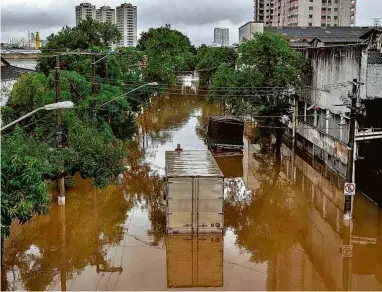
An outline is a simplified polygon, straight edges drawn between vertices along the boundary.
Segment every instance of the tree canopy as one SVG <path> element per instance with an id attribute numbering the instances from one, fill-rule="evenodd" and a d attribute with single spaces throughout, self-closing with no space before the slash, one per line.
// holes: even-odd
<path id="1" fill-rule="evenodd" d="M 147 71 L 147 80 L 167 83 L 171 84 L 175 82 L 175 78 L 176 72 L 193 70 L 194 66 L 194 54 L 195 48 L 191 46 L 190 40 L 180 32 L 172 29 L 168 26 L 163 27 L 153 28 L 146 32 L 143 32 L 139 41 L 137 48 L 145 52 L 149 61 Z"/>
<path id="2" fill-rule="evenodd" d="M 52 34 L 47 37 L 47 45 L 41 51 L 52 50 L 57 50 L 68 49 L 72 50 L 83 49 L 88 49 L 94 47 L 103 47 L 108 46 L 121 40 L 121 34 L 116 25 L 106 22 L 99 22 L 89 17 L 81 21 L 80 21 L 76 27 L 65 26 L 56 35 Z"/>
<path id="3" fill-rule="evenodd" d="M 300 85 L 302 76 L 306 67 L 304 58 L 301 54 L 291 48 L 287 40 L 280 35 L 274 33 L 266 32 L 262 34 L 255 34 L 253 39 L 242 44 L 239 47 L 238 70 L 233 70 L 226 66 L 220 66 L 218 70 L 212 75 L 211 90 L 210 97 L 214 100 L 221 102 L 228 107 L 228 111 L 234 114 L 243 115 L 250 115 L 255 112 L 259 116 L 264 116 L 264 118 L 259 118 L 259 123 L 267 127 L 260 127 L 258 133 L 265 135 L 276 134 L 276 144 L 280 146 L 282 133 L 285 126 L 279 117 L 289 113 L 291 96 L 290 89 L 296 88 Z"/>
<path id="4" fill-rule="evenodd" d="M 200 77 L 203 82 L 210 83 L 212 76 L 217 70 L 219 66 L 223 65 L 230 68 L 235 68 L 236 61 L 238 56 L 234 49 L 226 47 L 218 48 L 220 47 L 211 47 L 201 46 L 197 51 L 196 58 L 195 56 L 196 62 L 196 69 L 200 70 Z"/>

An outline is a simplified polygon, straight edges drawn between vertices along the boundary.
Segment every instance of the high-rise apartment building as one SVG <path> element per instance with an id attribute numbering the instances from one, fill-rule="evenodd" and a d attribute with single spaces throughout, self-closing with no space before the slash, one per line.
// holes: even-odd
<path id="1" fill-rule="evenodd" d="M 82 20 L 87 19 L 85 18 L 89 17 L 93 19 L 96 20 L 96 8 L 95 6 L 90 4 L 91 3 L 81 3 L 81 4 L 75 7 L 76 19 L 76 26 Z"/>
<path id="2" fill-rule="evenodd" d="M 223 47 L 229 46 L 229 29 L 227 28 L 215 28 L 214 31 L 214 42 L 216 45 L 225 46 Z"/>
<path id="3" fill-rule="evenodd" d="M 118 28 L 122 35 L 122 41 L 117 45 L 124 46 L 137 46 L 137 7 L 132 5 L 133 4 L 125 3 L 116 8 L 116 24 Z"/>
<path id="4" fill-rule="evenodd" d="M 284 26 L 350 26 L 355 25 L 356 9 L 356 0 L 254 0 L 254 18 L 255 22 L 261 22 L 268 26 L 280 27 Z"/>
<path id="5" fill-rule="evenodd" d="M 113 24 L 115 24 L 115 10 L 108 6 L 103 6 L 96 10 L 96 20 L 100 22 L 105 22 Z"/>

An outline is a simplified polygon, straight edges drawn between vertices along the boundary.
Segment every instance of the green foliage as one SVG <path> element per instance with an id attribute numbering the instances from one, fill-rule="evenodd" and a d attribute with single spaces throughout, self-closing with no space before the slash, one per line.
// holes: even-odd
<path id="1" fill-rule="evenodd" d="M 111 138 L 106 131 L 102 131 L 98 128 L 90 127 L 78 120 L 73 122 L 70 126 L 69 146 L 71 151 L 67 161 L 71 162 L 69 171 L 73 174 L 80 173 L 82 178 L 94 178 L 94 186 L 105 186 L 116 181 L 118 175 L 123 172 L 124 169 L 123 162 L 125 154 L 124 148 L 120 141 L 114 139 L 112 144 L 109 138 Z"/>
<path id="2" fill-rule="evenodd" d="M 302 71 L 304 66 L 304 60 L 302 55 L 290 47 L 288 41 L 280 35 L 268 32 L 263 33 L 265 34 L 256 34 L 253 40 L 248 41 L 242 44 L 239 48 L 240 57 L 239 62 L 239 66 L 248 70 L 247 73 L 251 73 L 247 77 L 256 79 L 258 86 L 283 87 L 295 86 L 299 85 Z"/>
<path id="3" fill-rule="evenodd" d="M 36 142 L 36 141 L 25 136 L 20 130 L 16 130 L 14 134 L 8 138 L 2 137 L 1 175 L 1 184 L 2 188 L 1 201 L 1 239 L 5 238 L 9 235 L 10 227 L 12 220 L 19 220 L 20 223 L 24 223 L 32 218 L 33 215 L 42 213 L 46 211 L 51 199 L 47 191 L 47 187 L 43 181 L 43 177 L 44 173 L 49 167 L 46 162 L 46 146 Z"/>
<path id="4" fill-rule="evenodd" d="M 306 68 L 306 63 L 302 55 L 297 52 L 290 47 L 287 40 L 278 34 L 266 32 L 263 34 L 256 34 L 253 39 L 242 44 L 239 48 L 238 70 L 234 71 L 226 66 L 220 66 L 218 70 L 212 75 L 211 92 L 210 97 L 214 100 L 224 104 L 224 108 L 227 108 L 229 113 L 240 115 L 251 115 L 255 112 L 261 118 L 258 118 L 259 122 L 267 127 L 260 127 L 257 132 L 260 136 L 270 138 L 270 135 L 275 134 L 276 138 L 276 154 L 280 154 L 281 139 L 285 126 L 279 117 L 283 115 L 288 115 L 290 106 L 289 101 L 291 96 L 289 90 L 297 87 L 301 84 L 301 80 Z M 207 59 L 208 53 L 206 48 L 201 48 L 199 53 L 204 56 L 203 59 Z"/>
<path id="5" fill-rule="evenodd" d="M 217 71 L 217 68 L 221 65 L 225 64 L 230 67 L 234 68 L 237 58 L 237 54 L 234 49 L 225 47 L 221 48 L 217 47 L 209 47 L 203 46 L 198 49 L 196 57 L 195 56 L 196 62 L 196 69 L 201 70 L 200 77 L 203 82 L 210 83 L 213 73 Z"/>
<path id="6" fill-rule="evenodd" d="M 130 82 L 141 82 L 141 70 L 138 66 L 138 63 L 142 60 L 144 56 L 144 52 L 140 51 L 133 47 L 124 47 L 116 49 L 116 54 L 111 55 L 107 57 L 108 67 L 108 77 L 114 81 L 119 82 L 131 83 Z M 101 77 L 105 77 L 105 71 L 103 63 L 101 62 L 100 68 L 98 68 L 97 72 Z"/>
<path id="7" fill-rule="evenodd" d="M 172 30 L 168 25 L 164 27 L 156 28 L 152 28 L 147 32 L 142 33 L 141 37 L 138 43 L 138 49 L 145 52 L 148 57 L 148 66 L 146 74 L 147 80 L 151 81 L 162 82 L 171 84 L 175 83 L 175 72 L 193 70 L 194 66 L 194 57 L 193 53 L 194 49 L 191 45 L 190 41 L 187 36 L 176 30 Z"/>
<path id="8" fill-rule="evenodd" d="M 165 52 L 171 56 L 176 56 L 184 53 L 185 52 L 191 51 L 191 45 L 190 41 L 187 36 L 176 30 L 172 30 L 171 28 L 167 27 L 161 27 L 157 28 L 150 28 L 148 32 L 143 32 L 137 46 L 141 51 L 160 53 Z"/>
<path id="9" fill-rule="evenodd" d="M 121 34 L 116 25 L 108 23 L 99 22 L 92 19 L 92 18 L 88 18 L 81 21 L 77 26 L 72 28 L 67 26 L 60 31 L 56 35 L 52 34 L 47 39 L 47 44 L 44 49 L 69 49 L 74 50 L 79 49 L 81 50 L 90 48 L 96 46 L 102 47 L 121 41 Z"/>
<path id="10" fill-rule="evenodd" d="M 212 82 L 211 82 L 209 98 L 215 101 L 224 105 L 229 103 L 230 107 L 230 110 L 232 114 L 245 112 L 245 110 L 242 98 L 241 99 L 239 95 L 241 90 L 238 90 L 238 86 L 240 86 L 240 76 L 234 68 L 227 64 L 222 64 L 216 71 L 213 76 Z"/>
<path id="11" fill-rule="evenodd" d="M 64 27 L 56 35 L 52 34 L 47 37 L 47 45 L 42 49 L 42 53 L 37 65 L 37 70 L 44 73 L 46 76 L 55 66 L 55 59 L 45 55 L 51 55 L 54 51 L 81 50 L 104 51 L 108 49 L 108 46 L 121 40 L 121 34 L 116 25 L 108 23 L 99 22 L 87 17 L 88 19 L 83 20 L 75 27 Z M 81 74 L 91 74 L 91 56 L 74 56 L 61 56 L 62 68 L 65 70 L 73 70 Z"/>

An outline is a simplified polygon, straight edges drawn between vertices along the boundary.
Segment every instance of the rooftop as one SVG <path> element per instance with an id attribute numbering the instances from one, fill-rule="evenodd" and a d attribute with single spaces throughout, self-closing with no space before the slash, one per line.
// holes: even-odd
<path id="1" fill-rule="evenodd" d="M 209 151 L 196 151 L 186 151 L 180 152 L 170 151 L 166 151 L 165 155 L 166 169 L 166 173 L 167 177 L 224 177 L 218 165 L 212 155 Z"/>
<path id="2" fill-rule="evenodd" d="M 294 39 L 310 41 L 316 38 L 317 39 L 323 42 L 340 43 L 353 43 L 362 42 L 361 37 L 373 28 L 369 27 L 279 27 L 265 27 L 264 30 L 272 32 L 279 33 L 289 39 Z"/>
<path id="3" fill-rule="evenodd" d="M 34 70 L 27 69 L 13 66 L 8 63 L 2 56 L 1 59 L 1 80 L 3 81 L 10 80 L 14 80 L 18 79 L 19 76 L 24 73 L 28 73 L 35 72 Z"/>

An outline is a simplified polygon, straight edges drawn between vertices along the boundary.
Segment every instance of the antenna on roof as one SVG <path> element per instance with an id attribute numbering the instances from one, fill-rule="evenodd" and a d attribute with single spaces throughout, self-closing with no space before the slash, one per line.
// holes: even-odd
<path id="1" fill-rule="evenodd" d="M 374 27 L 381 27 L 381 18 L 372 18 L 374 21 Z"/>

